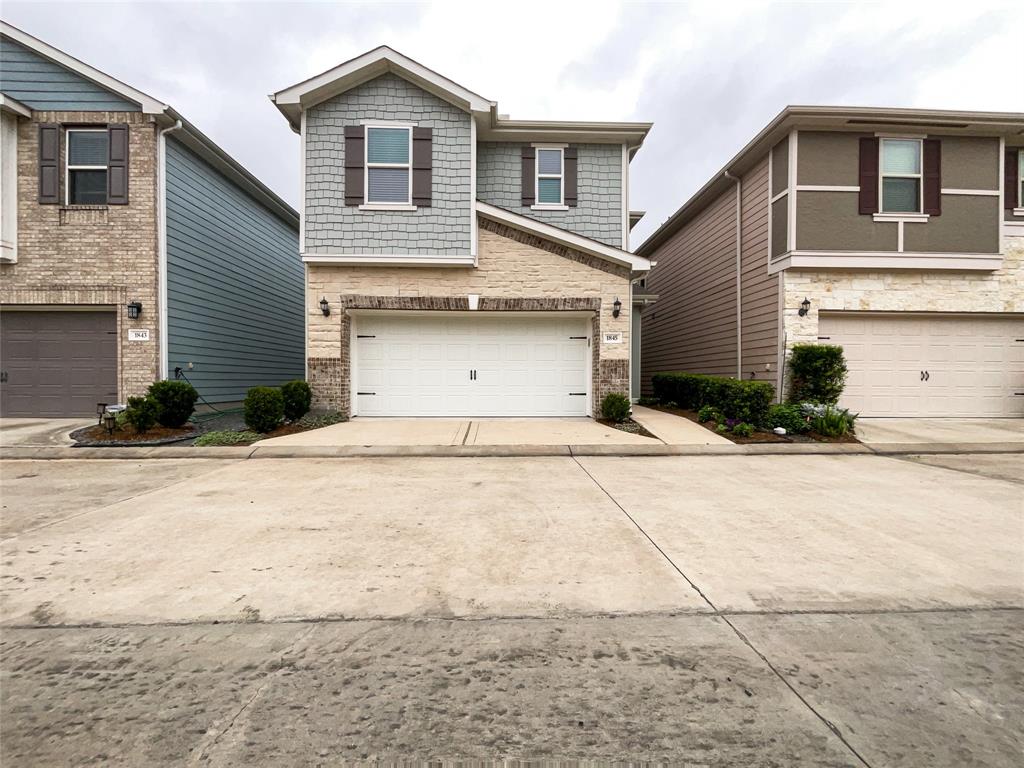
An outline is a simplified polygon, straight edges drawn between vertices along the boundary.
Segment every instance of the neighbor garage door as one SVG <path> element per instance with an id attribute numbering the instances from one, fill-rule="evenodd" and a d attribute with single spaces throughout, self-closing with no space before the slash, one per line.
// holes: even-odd
<path id="1" fill-rule="evenodd" d="M 0 362 L 2 366 L 2 382 L 0 386 L 0 414 L 10 417 L 55 417 L 86 416 L 95 414 L 97 402 L 117 402 L 117 350 L 116 313 L 93 311 L 0 311 Z"/>
<path id="2" fill-rule="evenodd" d="M 821 313 L 819 323 L 820 341 L 842 345 L 848 362 L 849 376 L 841 404 L 866 416 L 1024 416 L 1024 315 L 996 316 L 927 314 L 879 314 L 852 312 L 848 313 Z"/>
<path id="3" fill-rule="evenodd" d="M 453 314 L 437 313 L 429 315 L 361 315 L 356 318 L 353 338 L 356 413 L 360 415 L 395 416 L 586 416 L 590 374 L 588 339 L 589 318 L 518 315 Z"/>

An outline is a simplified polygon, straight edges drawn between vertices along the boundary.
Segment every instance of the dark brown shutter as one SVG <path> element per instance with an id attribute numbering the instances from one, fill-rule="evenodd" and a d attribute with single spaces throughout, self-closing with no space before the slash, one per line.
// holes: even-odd
<path id="1" fill-rule="evenodd" d="M 38 157 L 39 179 L 38 202 L 42 204 L 58 204 L 60 196 L 59 172 L 60 158 L 60 126 L 55 124 L 40 124 L 39 129 L 39 148 Z"/>
<path id="2" fill-rule="evenodd" d="M 125 124 L 108 125 L 108 166 L 107 189 L 107 203 L 113 205 L 126 205 L 129 201 L 129 127 Z"/>
<path id="3" fill-rule="evenodd" d="M 576 147 L 566 147 L 563 155 L 564 165 L 563 169 L 564 177 L 564 204 L 571 207 L 577 207 L 577 174 L 578 156 Z"/>
<path id="4" fill-rule="evenodd" d="M 428 127 L 413 127 L 412 186 L 412 203 L 417 206 L 424 207 L 430 207 L 432 194 L 432 129 Z"/>
<path id="5" fill-rule="evenodd" d="M 1006 150 L 1004 164 L 1004 208 L 1010 210 L 1024 205 L 1024 201 L 1018 199 L 1020 195 L 1018 169 L 1018 152 L 1023 150 L 1014 150 Z"/>
<path id="6" fill-rule="evenodd" d="M 941 141 L 937 139 L 924 139 L 923 144 L 923 213 L 933 216 L 941 216 Z"/>
<path id="7" fill-rule="evenodd" d="M 535 148 L 531 146 L 523 146 L 521 156 L 521 166 L 522 170 L 521 187 L 521 205 L 525 207 L 531 206 L 535 204 L 535 188 L 536 174 L 535 169 L 536 157 Z"/>
<path id="8" fill-rule="evenodd" d="M 860 137 L 859 156 L 859 214 L 873 214 L 879 212 L 878 188 L 879 166 L 879 140 L 874 137 Z"/>
<path id="9" fill-rule="evenodd" d="M 345 126 L 344 130 L 345 146 L 345 186 L 344 193 L 346 206 L 357 206 L 364 203 L 365 130 L 364 126 Z"/>

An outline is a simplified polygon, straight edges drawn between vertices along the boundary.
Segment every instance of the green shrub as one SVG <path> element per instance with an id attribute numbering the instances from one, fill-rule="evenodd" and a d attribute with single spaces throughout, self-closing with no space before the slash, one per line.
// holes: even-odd
<path id="1" fill-rule="evenodd" d="M 793 346 L 788 363 L 790 372 L 790 402 L 810 401 L 834 406 L 838 401 L 843 391 L 847 375 L 847 367 L 841 346 L 818 344 L 798 344 Z"/>
<path id="2" fill-rule="evenodd" d="M 783 427 L 788 434 L 800 434 L 809 430 L 810 426 L 799 405 L 793 404 L 775 404 L 770 407 L 764 425 L 770 428 Z"/>
<path id="3" fill-rule="evenodd" d="M 821 435 L 829 437 L 840 437 L 854 432 L 856 415 L 852 414 L 846 409 L 840 409 L 833 406 L 825 406 L 818 414 L 811 417 L 810 422 L 810 428 Z"/>
<path id="4" fill-rule="evenodd" d="M 256 432 L 247 430 L 241 431 L 221 430 L 223 431 L 211 431 L 204 434 L 195 440 L 194 446 L 220 446 L 247 445 L 260 439 L 262 435 Z"/>
<path id="5" fill-rule="evenodd" d="M 337 411 L 315 414 L 308 414 L 302 417 L 297 421 L 297 425 L 305 429 L 315 429 L 339 423 L 347 422 L 348 418 Z"/>
<path id="6" fill-rule="evenodd" d="M 152 383 L 148 390 L 148 394 L 157 404 L 158 409 L 157 416 L 157 422 L 166 427 L 180 427 L 184 425 L 193 413 L 198 396 L 196 389 L 189 382 L 172 380 L 164 380 Z"/>
<path id="7" fill-rule="evenodd" d="M 296 421 L 306 414 L 310 409 L 312 397 L 311 388 L 305 380 L 295 380 L 286 383 L 280 387 L 284 403 L 284 417 L 290 421 Z"/>
<path id="8" fill-rule="evenodd" d="M 736 423 L 732 428 L 732 432 L 735 436 L 742 437 L 750 437 L 754 432 L 754 426 L 745 422 Z"/>
<path id="9" fill-rule="evenodd" d="M 251 429 L 261 433 L 270 432 L 280 424 L 284 416 L 284 400 L 280 389 L 274 387 L 259 386 L 248 389 L 244 403 L 244 419 L 247 426 Z"/>
<path id="10" fill-rule="evenodd" d="M 148 396 L 136 396 L 128 398 L 124 419 L 127 423 L 133 427 L 137 433 L 145 433 L 156 424 L 159 407 L 154 399 Z"/>
<path id="11" fill-rule="evenodd" d="M 609 393 L 603 399 L 601 403 L 601 411 L 603 418 L 618 423 L 626 421 L 629 417 L 631 409 L 631 405 L 629 399 L 626 395 L 619 393 Z"/>
<path id="12" fill-rule="evenodd" d="M 661 404 L 657 398 L 643 396 L 638 399 L 638 405 L 650 407 L 651 406 L 657 406 Z"/>
<path id="13" fill-rule="evenodd" d="M 709 405 L 705 405 L 700 408 L 697 415 L 697 418 L 700 423 L 715 422 L 720 422 L 724 421 L 723 415 L 715 408 Z"/>
<path id="14" fill-rule="evenodd" d="M 703 406 L 711 406 L 728 418 L 754 424 L 763 423 L 774 396 L 774 388 L 767 382 L 735 379 L 678 372 L 656 373 L 652 378 L 655 396 L 663 402 L 674 401 L 683 409 L 699 411 Z"/>
<path id="15" fill-rule="evenodd" d="M 729 432 L 729 428 L 727 424 L 723 422 L 716 424 L 715 431 L 720 434 L 724 434 Z"/>

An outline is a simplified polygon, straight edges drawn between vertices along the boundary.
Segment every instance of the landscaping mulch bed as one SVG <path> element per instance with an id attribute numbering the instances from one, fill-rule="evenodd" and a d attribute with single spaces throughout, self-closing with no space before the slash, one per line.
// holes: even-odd
<path id="1" fill-rule="evenodd" d="M 117 428 L 110 434 L 104 426 L 94 425 L 71 432 L 70 438 L 75 441 L 75 447 L 120 447 L 164 445 L 183 442 L 197 437 L 201 432 L 194 425 L 190 424 L 180 428 L 170 428 L 157 425 L 141 435 L 132 428 Z"/>
<path id="2" fill-rule="evenodd" d="M 655 435 L 650 432 L 640 424 L 632 419 L 628 419 L 623 422 L 616 422 L 611 420 L 598 418 L 597 422 L 605 426 L 611 427 L 629 433 L 651 438 L 658 439 Z"/>
<path id="3" fill-rule="evenodd" d="M 792 443 L 810 443 L 814 442 L 837 443 L 857 443 L 861 442 L 854 435 L 850 434 L 837 437 L 828 437 L 812 431 L 802 434 L 796 434 L 778 435 L 770 431 L 757 430 L 750 437 L 742 437 L 729 433 L 717 433 L 714 422 L 706 424 L 700 424 L 695 411 L 676 408 L 659 405 L 647 405 L 647 407 L 686 418 L 712 432 L 719 434 L 737 444 Z"/>

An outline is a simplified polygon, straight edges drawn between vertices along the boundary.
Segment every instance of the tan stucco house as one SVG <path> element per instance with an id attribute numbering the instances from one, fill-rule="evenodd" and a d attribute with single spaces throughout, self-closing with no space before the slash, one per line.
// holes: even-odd
<path id="1" fill-rule="evenodd" d="M 519 121 L 498 114 L 496 104 L 387 47 L 381 47 L 271 96 L 300 138 L 302 174 L 300 248 L 306 271 L 307 373 L 316 406 L 337 409 L 351 416 L 559 416 L 595 414 L 605 393 L 629 392 L 632 282 L 647 273 L 649 260 L 629 253 L 628 165 L 650 128 L 650 124 Z"/>
<path id="2" fill-rule="evenodd" d="M 851 372 L 841 404 L 865 416 L 1023 416 L 1024 404 L 1024 114 L 831 107 L 788 107 L 636 250 L 656 263 L 645 284 L 659 299 L 643 313 L 641 386 L 649 392 L 650 378 L 657 371 L 680 370 L 770 381 L 784 395 L 786 351 L 797 342 L 841 344 Z"/>

